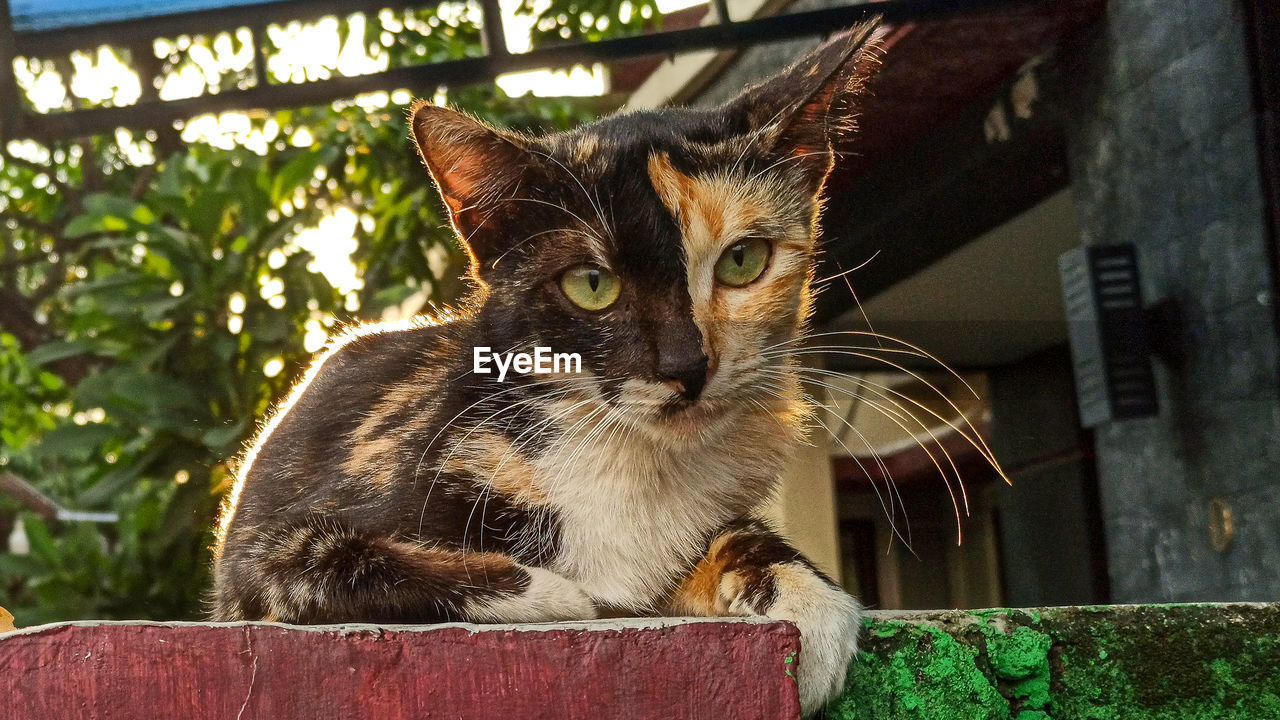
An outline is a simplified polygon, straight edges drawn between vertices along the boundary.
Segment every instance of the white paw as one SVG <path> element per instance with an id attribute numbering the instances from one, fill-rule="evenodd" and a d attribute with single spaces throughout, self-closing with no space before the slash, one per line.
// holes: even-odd
<path id="1" fill-rule="evenodd" d="M 559 575 L 544 569 L 533 567 L 522 567 L 530 575 L 530 582 L 523 593 L 469 604 L 466 614 L 468 618 L 483 622 L 545 622 L 594 619 L 598 617 L 597 608 L 579 585 Z"/>
<path id="2" fill-rule="evenodd" d="M 862 609 L 857 600 L 840 590 L 829 585 L 800 564 L 772 567 L 777 581 L 777 598 L 766 613 L 769 617 L 794 622 L 801 634 L 801 648 L 798 658 L 797 678 L 802 714 L 808 716 L 818 711 L 842 691 L 849 663 L 855 653 L 861 624 Z"/>

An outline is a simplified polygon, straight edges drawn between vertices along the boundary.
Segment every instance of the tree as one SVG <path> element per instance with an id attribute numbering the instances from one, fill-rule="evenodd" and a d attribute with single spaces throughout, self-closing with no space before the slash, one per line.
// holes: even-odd
<path id="1" fill-rule="evenodd" d="M 231 484 L 229 464 L 263 414 L 305 367 L 322 334 L 349 320 L 373 318 L 417 292 L 440 303 L 457 296 L 463 263 L 429 182 L 409 143 L 403 109 L 383 94 L 324 106 L 248 116 L 225 147 L 180 140 L 176 131 L 70 140 L 47 146 L 8 140 L 0 153 L 0 218 L 6 234 L 0 245 L 0 472 L 13 471 L 71 507 L 119 512 L 118 524 L 47 524 L 33 515 L 23 515 L 31 553 L 0 555 L 0 594 L 22 625 L 76 618 L 190 618 L 199 616 L 207 580 L 216 508 Z M 368 21 L 363 41 L 396 63 L 479 53 L 480 36 L 464 4 L 447 4 Z M 508 98 L 492 86 L 452 89 L 449 101 L 501 125 L 543 130 L 566 127 L 589 114 L 583 104 L 564 99 Z M 586 9 L 559 0 L 541 11 L 540 35 L 599 36 L 636 26 L 644 5 L 601 0 Z M 350 256 L 355 272 L 341 278 L 317 265 L 321 241 L 353 234 L 358 240 Z M 217 38 L 198 38 L 166 60 L 164 72 L 178 73 Z M 342 39 L 359 27 L 346 18 L 338 23 Z M 19 508 L 0 497 L 0 514 Z"/>

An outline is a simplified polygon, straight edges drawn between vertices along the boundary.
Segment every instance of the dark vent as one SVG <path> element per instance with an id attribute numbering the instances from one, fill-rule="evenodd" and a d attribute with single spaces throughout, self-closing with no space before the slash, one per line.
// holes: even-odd
<path id="1" fill-rule="evenodd" d="M 1059 263 L 1081 422 L 1084 427 L 1094 427 L 1109 421 L 1153 416 L 1159 411 L 1144 310 L 1141 295 L 1136 252 L 1131 244 L 1081 248 L 1061 255 Z"/>

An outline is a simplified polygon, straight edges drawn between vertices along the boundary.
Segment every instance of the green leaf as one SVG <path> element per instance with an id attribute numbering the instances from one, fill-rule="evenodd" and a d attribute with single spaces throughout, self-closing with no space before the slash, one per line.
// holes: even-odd
<path id="1" fill-rule="evenodd" d="M 291 195 L 297 187 L 310 181 L 318 167 L 330 165 L 337 159 L 341 150 L 336 145 L 324 145 L 313 150 L 303 151 L 291 159 L 276 173 L 271 193 L 274 204 L 278 204 Z"/>
<path id="2" fill-rule="evenodd" d="M 202 436 L 203 443 L 209 448 L 220 453 L 229 449 L 243 438 L 249 424 L 247 420 L 243 419 L 237 422 L 208 430 Z"/>
<path id="3" fill-rule="evenodd" d="M 47 458 L 85 458 L 107 441 L 118 436 L 119 430 L 108 425 L 94 424 L 81 425 L 65 425 L 54 429 L 44 435 L 35 450 L 37 456 Z"/>
<path id="4" fill-rule="evenodd" d="M 46 343 L 37 347 L 27 354 L 27 359 L 31 364 L 39 366 L 69 357 L 87 354 L 90 350 L 90 344 L 78 341 L 59 340 Z"/>
<path id="5" fill-rule="evenodd" d="M 106 474 L 87 490 L 78 496 L 77 501 L 81 507 L 89 508 L 104 507 L 125 488 L 137 479 L 146 464 L 145 460 L 139 459 L 117 468 Z"/>
<path id="6" fill-rule="evenodd" d="M 72 219 L 64 228 L 62 232 L 62 236 L 67 239 L 76 239 L 96 232 L 100 232 L 104 230 L 101 218 L 89 215 L 81 215 Z"/>
<path id="7" fill-rule="evenodd" d="M 45 521 L 39 516 L 25 512 L 22 517 L 25 532 L 32 556 L 55 568 L 63 567 L 62 557 Z"/>
<path id="8" fill-rule="evenodd" d="M 95 193 L 85 197 L 84 206 L 87 214 L 105 217 L 114 217 L 123 219 L 136 217 L 143 210 L 149 217 L 149 211 L 144 208 L 136 202 L 121 196 L 104 193 Z"/>

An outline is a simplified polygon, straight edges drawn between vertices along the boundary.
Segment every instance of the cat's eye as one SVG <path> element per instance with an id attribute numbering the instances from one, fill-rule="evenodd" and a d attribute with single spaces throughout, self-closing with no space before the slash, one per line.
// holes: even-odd
<path id="1" fill-rule="evenodd" d="M 576 305 L 588 311 L 598 311 L 606 309 L 614 303 L 620 295 L 621 287 L 618 277 L 608 270 L 595 265 L 584 264 L 572 267 L 561 276 L 560 285 L 566 297 Z"/>
<path id="2" fill-rule="evenodd" d="M 722 284 L 736 288 L 745 286 L 758 279 L 767 266 L 770 258 L 771 247 L 768 241 L 760 238 L 749 238 L 738 242 L 727 248 L 717 261 L 714 270 L 716 279 Z"/>

